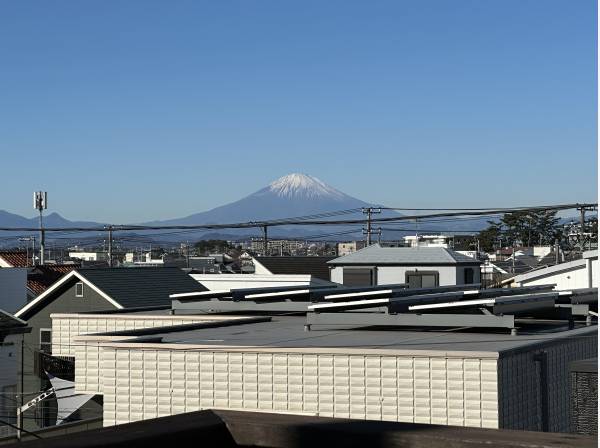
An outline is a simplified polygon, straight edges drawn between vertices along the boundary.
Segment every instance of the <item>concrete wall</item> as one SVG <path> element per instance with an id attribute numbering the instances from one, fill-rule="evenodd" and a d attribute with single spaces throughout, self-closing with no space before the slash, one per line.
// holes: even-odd
<path id="1" fill-rule="evenodd" d="M 86 359 L 76 353 L 76 391 L 89 393 L 96 380 L 104 398 L 104 421 L 106 426 L 162 416 L 211 408 L 252 410 L 351 418 L 498 428 L 497 353 L 479 354 L 471 358 L 448 356 L 447 352 L 436 355 L 421 351 L 402 355 L 370 353 L 348 354 L 340 350 L 315 350 L 311 352 L 289 349 L 194 349 L 190 347 L 156 348 L 143 344 L 98 347 L 98 343 L 91 343 L 91 355 Z"/>

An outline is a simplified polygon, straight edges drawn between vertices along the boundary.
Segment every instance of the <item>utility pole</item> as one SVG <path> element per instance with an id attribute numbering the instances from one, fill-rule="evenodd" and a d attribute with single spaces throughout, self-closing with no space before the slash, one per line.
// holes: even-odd
<path id="1" fill-rule="evenodd" d="M 512 273 L 515 274 L 515 263 L 516 257 L 515 248 L 515 244 L 513 240 L 512 251 Z"/>
<path id="2" fill-rule="evenodd" d="M 372 243 L 371 234 L 373 233 L 372 228 L 372 214 L 376 214 L 381 213 L 381 208 L 367 207 L 366 208 L 362 208 L 362 213 L 367 215 L 366 244 L 369 247 Z"/>
<path id="3" fill-rule="evenodd" d="M 30 242 L 32 243 L 31 262 L 31 266 L 35 266 L 35 242 L 36 238 L 35 235 L 31 235 L 33 236 L 19 238 L 18 241 L 23 242 Z M 29 248 L 27 244 L 25 244 L 26 251 L 27 255 L 27 265 L 29 266 L 30 259 L 29 258 Z"/>
<path id="4" fill-rule="evenodd" d="M 111 224 L 104 228 L 107 228 L 108 232 L 108 261 L 109 267 L 113 268 L 113 227 Z"/>
<path id="5" fill-rule="evenodd" d="M 33 193 L 33 202 L 34 208 L 39 211 L 40 235 L 40 264 L 44 265 L 45 239 L 45 233 L 43 227 L 43 210 L 47 208 L 47 192 L 38 191 Z"/>
<path id="6" fill-rule="evenodd" d="M 267 256 L 268 250 L 268 227 L 267 225 L 263 225 L 262 227 L 263 231 L 263 256 Z"/>
<path id="7" fill-rule="evenodd" d="M 584 249 L 585 229 L 585 211 L 586 211 L 585 207 L 579 207 L 580 213 L 580 249 L 583 254 Z"/>
<path id="8" fill-rule="evenodd" d="M 188 268 L 190 267 L 189 252 L 189 241 L 186 241 L 186 246 L 185 244 L 186 250 L 186 267 Z"/>
<path id="9" fill-rule="evenodd" d="M 594 206 L 587 206 L 581 205 L 577 207 L 580 212 L 580 221 L 579 240 L 579 244 L 581 252 L 583 253 L 585 246 L 585 214 L 587 210 L 592 211 L 597 208 Z"/>

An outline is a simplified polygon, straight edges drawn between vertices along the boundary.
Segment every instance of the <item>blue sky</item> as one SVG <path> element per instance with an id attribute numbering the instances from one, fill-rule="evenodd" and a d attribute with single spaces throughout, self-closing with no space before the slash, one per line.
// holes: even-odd
<path id="1" fill-rule="evenodd" d="M 0 190 L 0 208 L 32 217 L 31 192 L 35 189 L 48 189 L 51 208 L 71 219 L 131 222 L 182 216 L 233 201 L 292 171 L 308 173 L 359 199 L 399 207 L 487 207 L 597 200 L 596 111 L 596 1 L 549 0 L 299 1 L 129 1 L 36 1 L 2 2 L 0 8 L 0 148 L 4 188 Z"/>

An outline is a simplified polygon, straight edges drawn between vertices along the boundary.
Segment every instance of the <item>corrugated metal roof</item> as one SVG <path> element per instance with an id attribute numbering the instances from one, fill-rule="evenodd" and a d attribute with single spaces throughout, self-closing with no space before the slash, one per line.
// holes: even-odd
<path id="1" fill-rule="evenodd" d="M 380 265 L 385 264 L 418 265 L 461 264 L 465 263 L 476 264 L 480 264 L 479 261 L 467 256 L 447 248 L 437 247 L 381 247 L 378 243 L 341 257 L 337 258 L 327 263 L 335 265 L 366 264 Z"/>
<path id="2" fill-rule="evenodd" d="M 132 308 L 165 305 L 170 305 L 171 301 L 169 297 L 170 294 L 199 291 L 206 291 L 207 289 L 179 268 L 159 267 L 155 268 L 146 267 L 142 268 L 77 269 L 81 275 L 125 308 Z"/>

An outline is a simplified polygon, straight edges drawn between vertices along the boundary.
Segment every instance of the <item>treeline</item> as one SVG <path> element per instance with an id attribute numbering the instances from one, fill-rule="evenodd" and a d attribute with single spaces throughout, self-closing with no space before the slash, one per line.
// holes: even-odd
<path id="1" fill-rule="evenodd" d="M 553 245 L 557 239 L 560 243 L 563 239 L 563 227 L 558 225 L 560 220 L 553 211 L 538 211 L 534 212 L 519 212 L 507 213 L 498 222 L 492 221 L 488 221 L 489 226 L 478 234 L 481 249 L 485 251 L 492 251 L 498 247 L 522 246 Z"/>

